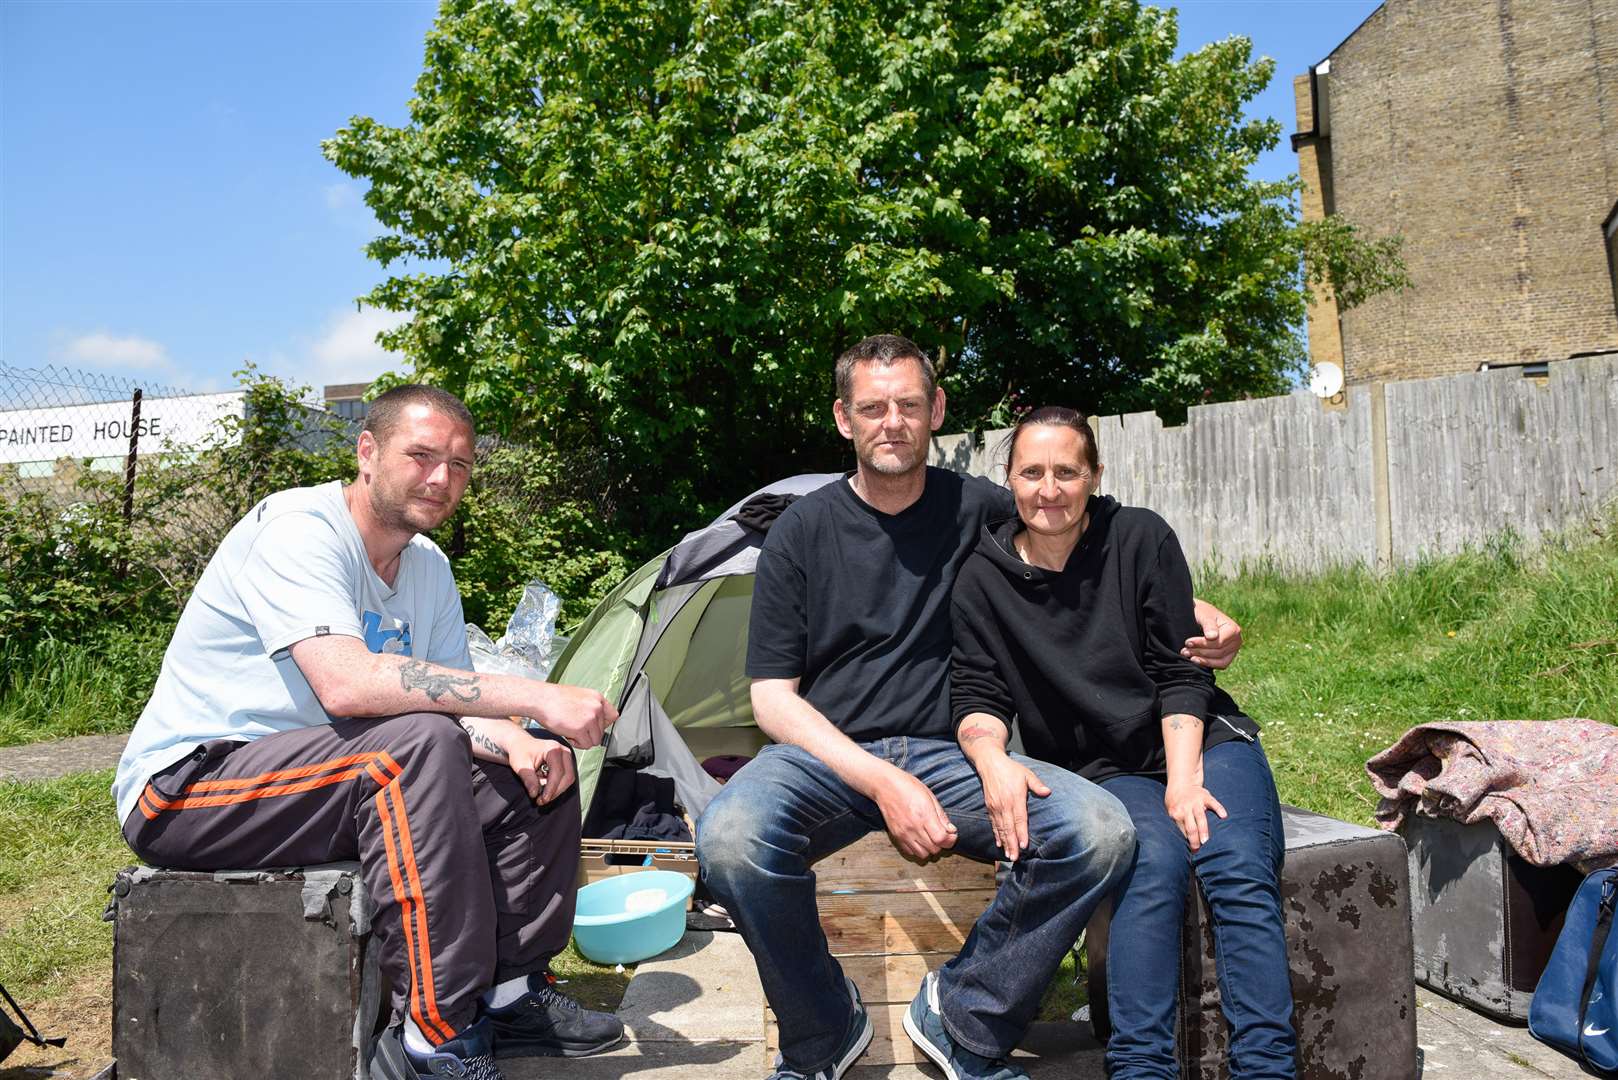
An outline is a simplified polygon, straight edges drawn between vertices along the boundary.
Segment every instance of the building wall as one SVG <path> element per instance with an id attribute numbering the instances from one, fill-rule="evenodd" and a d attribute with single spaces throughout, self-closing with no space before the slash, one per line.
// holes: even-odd
<path id="1" fill-rule="evenodd" d="M 1379 296 L 1341 315 L 1342 351 L 1349 383 L 1472 371 L 1480 364 L 1560 359 L 1576 352 L 1618 347 L 1618 316 L 1601 226 L 1618 198 L 1618 4 L 1608 0 L 1389 0 L 1329 56 L 1327 137 L 1299 139 L 1300 169 L 1314 149 L 1334 210 L 1373 236 L 1400 234 L 1413 287 L 1400 294 Z M 1320 211 L 1318 192 L 1311 202 L 1305 175 L 1305 215 Z M 1300 133 L 1308 121 L 1300 85 Z"/>

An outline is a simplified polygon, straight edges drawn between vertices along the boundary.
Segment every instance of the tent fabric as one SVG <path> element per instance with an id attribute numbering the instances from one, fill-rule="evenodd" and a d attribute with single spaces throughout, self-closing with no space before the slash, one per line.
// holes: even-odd
<path id="1" fill-rule="evenodd" d="M 622 716 L 603 747 L 579 753 L 580 797 L 587 812 L 603 760 L 626 760 L 673 779 L 693 820 L 719 787 L 701 768 L 693 754 L 752 753 L 768 741 L 754 725 L 744 664 L 754 574 L 763 534 L 732 520 L 739 509 L 762 494 L 800 496 L 843 478 L 843 473 L 802 474 L 772 483 L 734 504 L 709 525 L 689 533 L 672 548 L 645 564 L 614 589 L 573 632 L 548 677 L 554 682 L 593 687 L 615 702 Z"/>

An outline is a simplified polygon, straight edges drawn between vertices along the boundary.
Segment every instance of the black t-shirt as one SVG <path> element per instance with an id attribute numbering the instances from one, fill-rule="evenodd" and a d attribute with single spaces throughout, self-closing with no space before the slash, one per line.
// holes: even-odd
<path id="1" fill-rule="evenodd" d="M 860 742 L 901 735 L 952 739 L 948 678 L 952 639 L 949 599 L 956 573 L 975 545 L 984 522 L 1013 512 L 1010 492 L 986 480 L 928 467 L 922 498 L 895 516 L 879 512 L 856 496 L 846 477 L 797 500 L 772 526 L 760 553 L 751 609 L 746 674 L 753 678 L 799 678 L 799 693 L 848 736 Z"/>

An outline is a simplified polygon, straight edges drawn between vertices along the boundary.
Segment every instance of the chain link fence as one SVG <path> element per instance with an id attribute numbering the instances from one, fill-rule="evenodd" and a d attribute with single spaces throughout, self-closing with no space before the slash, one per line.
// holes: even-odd
<path id="1" fill-rule="evenodd" d="M 10 507 L 13 523 L 49 529 L 48 517 L 91 520 L 104 536 L 121 522 L 120 551 L 106 553 L 124 563 L 137 554 L 177 590 L 186 593 L 229 528 L 276 479 L 307 480 L 330 478 L 341 473 L 340 447 L 351 442 L 357 426 L 317 407 L 301 404 L 265 379 L 229 391 L 202 393 L 103 374 L 49 367 L 34 369 L 0 366 L 0 495 Z"/>
<path id="2" fill-rule="evenodd" d="M 273 491 L 354 476 L 353 444 L 362 423 L 301 399 L 297 391 L 273 378 L 251 372 L 235 390 L 205 393 L 65 368 L 0 367 L 0 527 L 0 572 L 0 594 L 15 603 L 21 563 L 31 560 L 34 595 L 53 577 L 83 583 L 86 590 L 145 596 L 176 612 L 227 532 L 255 503 Z M 435 537 L 467 575 L 489 580 L 463 580 L 472 608 L 486 594 L 490 608 L 504 607 L 506 595 L 530 576 L 582 577 L 570 587 L 582 597 L 596 593 L 582 567 L 542 570 L 531 563 L 564 561 L 575 550 L 617 546 L 611 532 L 620 490 L 604 457 L 592 452 L 535 448 L 493 433 L 479 436 L 469 501 Z M 558 539 L 549 550 L 539 540 L 546 534 Z"/>

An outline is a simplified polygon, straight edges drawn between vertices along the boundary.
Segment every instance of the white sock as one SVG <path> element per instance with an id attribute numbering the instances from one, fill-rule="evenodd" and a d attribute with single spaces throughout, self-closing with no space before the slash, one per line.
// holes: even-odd
<path id="1" fill-rule="evenodd" d="M 413 1018 L 407 1017 L 403 1026 L 402 1035 L 404 1044 L 407 1050 L 418 1055 L 427 1055 L 434 1052 L 434 1048 L 421 1031 Z"/>
<path id="2" fill-rule="evenodd" d="M 514 1003 L 530 990 L 529 976 L 525 975 L 509 979 L 496 985 L 484 993 L 483 1000 L 487 1007 L 497 1009 L 506 1007 Z"/>

